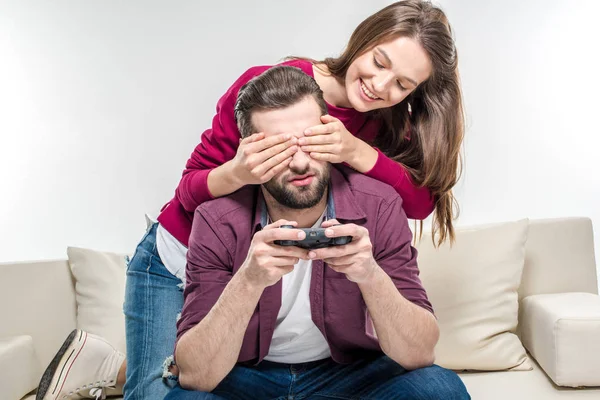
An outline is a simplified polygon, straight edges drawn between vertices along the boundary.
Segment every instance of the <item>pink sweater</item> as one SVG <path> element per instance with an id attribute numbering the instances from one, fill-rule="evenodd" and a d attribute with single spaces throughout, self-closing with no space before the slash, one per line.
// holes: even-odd
<path id="1" fill-rule="evenodd" d="M 211 170 L 234 158 L 238 147 L 240 135 L 234 117 L 234 107 L 239 89 L 252 78 L 259 75 L 272 66 L 258 66 L 249 69 L 239 78 L 219 100 L 211 128 L 203 132 L 201 139 L 201 143 L 197 145 L 186 165 L 182 178 L 176 190 L 174 198 L 164 206 L 158 218 L 163 227 L 187 247 L 192 225 L 193 213 L 200 204 L 213 198 L 208 188 L 207 177 Z M 434 209 L 434 200 L 427 188 L 416 187 L 407 172 L 401 165 L 387 157 L 378 150 L 379 156 L 375 166 L 365 174 L 390 185 L 399 193 L 403 200 L 403 207 L 408 217 L 414 219 L 425 219 Z M 341 108 L 327 104 L 330 115 L 339 119 L 351 133 L 370 144 L 379 132 L 380 121 L 368 118 L 367 115 L 350 108 Z M 310 76 L 314 77 L 311 63 L 303 60 L 293 60 L 282 64 L 298 67 Z"/>

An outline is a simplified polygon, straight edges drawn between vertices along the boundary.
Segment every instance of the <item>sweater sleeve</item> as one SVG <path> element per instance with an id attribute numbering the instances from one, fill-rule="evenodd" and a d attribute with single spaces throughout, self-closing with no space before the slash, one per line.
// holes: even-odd
<path id="1" fill-rule="evenodd" d="M 377 148 L 378 158 L 375 164 L 371 170 L 364 174 L 392 186 L 401 197 L 403 201 L 403 208 L 408 218 L 413 219 L 422 220 L 426 218 L 433 212 L 435 204 L 434 198 L 426 187 L 419 187 L 414 184 L 408 172 L 401 164 L 389 158 Z"/>
<path id="2" fill-rule="evenodd" d="M 251 68 L 241 75 L 238 79 L 220 99 L 217 103 L 216 114 L 213 118 L 211 128 L 204 131 L 201 137 L 201 141 L 196 147 L 187 162 L 180 181 L 177 187 L 175 195 L 181 203 L 186 211 L 193 212 L 200 204 L 213 198 L 208 188 L 207 178 L 210 171 L 235 157 L 239 144 L 240 134 L 234 116 L 234 108 L 238 93 L 241 87 L 251 79 L 269 68 L 268 66 L 261 66 Z"/>

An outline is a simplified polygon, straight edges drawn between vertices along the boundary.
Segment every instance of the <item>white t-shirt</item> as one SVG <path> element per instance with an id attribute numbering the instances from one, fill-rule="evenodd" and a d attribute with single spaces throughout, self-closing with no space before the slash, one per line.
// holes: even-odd
<path id="1" fill-rule="evenodd" d="M 312 260 L 300 260 L 294 267 L 293 271 L 283 276 L 282 281 L 282 303 L 278 315 L 274 332 L 268 353 L 264 360 L 281 363 L 298 363 L 314 361 L 328 358 L 331 354 L 327 341 L 312 320 L 309 294 L 312 271 Z M 321 217 L 313 227 L 320 227 L 323 217 Z"/>
<path id="2" fill-rule="evenodd" d="M 294 267 L 292 272 L 283 276 L 282 281 L 282 303 L 278 315 L 274 332 L 266 360 L 281 363 L 299 363 L 319 360 L 327 358 L 331 355 L 328 343 L 312 320 L 309 294 L 312 271 L 312 260 L 300 260 Z M 187 248 L 159 224 L 157 228 L 156 242 L 159 255 L 167 270 L 180 279 L 185 285 L 185 273 Z M 325 212 L 313 227 L 320 227 Z"/>
<path id="3" fill-rule="evenodd" d="M 163 227 L 159 223 L 156 233 L 156 242 L 157 250 L 162 262 L 168 271 L 179 279 L 185 284 L 185 275 L 187 247 L 180 242 Z"/>

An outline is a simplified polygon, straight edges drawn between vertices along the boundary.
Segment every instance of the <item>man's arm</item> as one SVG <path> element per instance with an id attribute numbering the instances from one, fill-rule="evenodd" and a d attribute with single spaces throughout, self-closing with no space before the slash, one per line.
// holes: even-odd
<path id="1" fill-rule="evenodd" d="M 326 221 L 322 226 L 331 229 L 331 233 L 325 232 L 328 237 L 353 235 L 353 241 L 345 246 L 315 250 L 315 258 L 321 258 L 333 269 L 346 275 L 348 279 L 358 284 L 373 322 L 381 348 L 392 359 L 407 369 L 414 369 L 434 364 L 434 349 L 439 337 L 439 329 L 424 290 L 419 279 L 416 258 L 417 252 L 411 245 L 412 235 L 408 226 L 408 222 L 399 198 L 389 205 L 378 217 L 378 226 L 376 230 L 377 246 L 377 254 L 374 254 L 369 234 L 366 228 L 352 224 L 333 226 L 339 223 L 335 220 Z"/>
<path id="2" fill-rule="evenodd" d="M 183 335 L 176 346 L 176 360 L 180 371 L 179 380 L 182 387 L 207 392 L 212 391 L 231 370 L 237 361 L 249 321 L 255 310 L 263 290 L 248 283 L 243 274 L 236 274 L 227 285 L 217 302 L 203 320 Z"/>
<path id="3" fill-rule="evenodd" d="M 372 319 L 380 345 L 385 354 L 404 367 L 410 370 L 432 365 L 434 361 L 434 349 L 439 337 L 439 329 L 433 314 L 403 297 L 390 278 L 381 267 L 377 266 L 368 280 L 358 283 L 360 289 Z"/>
<path id="4" fill-rule="evenodd" d="M 237 362 L 248 325 L 265 288 L 274 284 L 281 279 L 282 275 L 291 271 L 298 258 L 307 258 L 306 250 L 293 247 L 276 246 L 272 243 L 276 240 L 298 240 L 298 234 L 305 235 L 302 231 L 290 229 L 273 229 L 285 224 L 296 225 L 293 221 L 280 220 L 266 227 L 254 235 L 246 260 L 236 274 L 231 276 L 232 267 L 227 265 L 226 248 L 220 240 L 215 240 L 216 234 L 202 214 L 196 212 L 188 252 L 188 263 L 186 269 L 187 283 L 185 293 L 185 301 L 178 327 L 180 331 L 180 338 L 176 346 L 175 357 L 179 371 L 179 381 L 183 388 L 209 392 L 213 390 L 231 370 Z"/>

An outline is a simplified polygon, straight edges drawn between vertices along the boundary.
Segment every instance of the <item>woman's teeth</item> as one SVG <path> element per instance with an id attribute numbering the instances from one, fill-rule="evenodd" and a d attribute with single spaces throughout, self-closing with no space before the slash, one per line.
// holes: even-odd
<path id="1" fill-rule="evenodd" d="M 374 100 L 379 100 L 380 98 L 376 96 L 371 92 L 368 89 L 362 80 L 361 81 L 361 87 L 366 96 Z"/>

